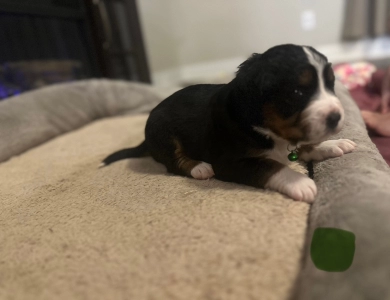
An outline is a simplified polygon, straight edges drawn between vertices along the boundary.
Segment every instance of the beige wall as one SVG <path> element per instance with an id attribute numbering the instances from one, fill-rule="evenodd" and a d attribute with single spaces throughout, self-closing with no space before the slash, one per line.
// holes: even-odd
<path id="1" fill-rule="evenodd" d="M 260 28 L 260 39 L 253 45 L 263 50 L 269 48 L 270 46 L 282 43 L 292 43 L 310 45 L 316 46 L 336 43 L 340 41 L 344 8 L 344 0 L 299 0 L 289 1 L 279 0 L 269 1 L 265 0 L 263 1 L 253 1 L 253 9 L 249 10 L 248 13 L 252 12 L 250 19 L 254 24 L 258 18 L 256 25 Z M 307 9 L 311 9 L 316 13 L 317 23 L 316 29 L 312 31 L 304 31 L 301 27 L 301 12 Z M 261 11 L 260 19 L 255 12 Z M 250 42 L 248 39 L 246 47 L 250 47 Z"/>
<path id="2" fill-rule="evenodd" d="M 179 68 L 183 66 L 239 57 L 245 57 L 254 52 L 261 52 L 274 45 L 284 43 L 291 43 L 311 45 L 315 46 L 338 43 L 340 39 L 344 4 L 344 0 L 138 0 L 140 15 L 152 73 Z M 302 31 L 300 23 L 300 15 L 302 11 L 309 8 L 316 12 L 317 20 L 317 28 L 312 31 Z"/>
<path id="3" fill-rule="evenodd" d="M 179 58 L 180 44 L 174 24 L 175 20 L 174 15 L 174 0 L 139 0 L 137 1 L 141 24 L 150 67 L 152 72 L 174 68 L 180 65 Z"/>

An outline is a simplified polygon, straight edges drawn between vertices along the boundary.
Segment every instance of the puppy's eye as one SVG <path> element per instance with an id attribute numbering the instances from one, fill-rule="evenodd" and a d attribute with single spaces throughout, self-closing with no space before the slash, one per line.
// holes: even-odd
<path id="1" fill-rule="evenodd" d="M 294 92 L 295 95 L 299 96 L 303 96 L 303 92 L 301 90 L 297 89 L 295 89 Z"/>

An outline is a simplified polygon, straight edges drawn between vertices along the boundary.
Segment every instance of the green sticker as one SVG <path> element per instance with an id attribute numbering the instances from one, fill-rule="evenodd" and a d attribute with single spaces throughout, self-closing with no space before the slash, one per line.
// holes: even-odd
<path id="1" fill-rule="evenodd" d="M 336 228 L 317 228 L 314 232 L 310 250 L 311 254 L 311 258 L 314 264 L 318 269 L 329 272 L 342 272 L 347 270 L 352 264 L 355 251 L 355 237 L 354 233 Z"/>

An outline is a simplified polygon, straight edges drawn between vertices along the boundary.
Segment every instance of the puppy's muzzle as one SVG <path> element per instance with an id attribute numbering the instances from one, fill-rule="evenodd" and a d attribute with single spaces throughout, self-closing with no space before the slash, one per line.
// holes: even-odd
<path id="1" fill-rule="evenodd" d="M 339 112 L 336 111 L 330 112 L 326 118 L 326 126 L 329 131 L 335 131 L 337 128 L 341 119 L 341 115 Z"/>

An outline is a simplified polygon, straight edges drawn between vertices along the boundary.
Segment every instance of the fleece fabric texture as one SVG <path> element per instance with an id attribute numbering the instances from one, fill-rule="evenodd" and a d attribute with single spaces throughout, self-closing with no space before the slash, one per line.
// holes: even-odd
<path id="1" fill-rule="evenodd" d="M 54 299 L 58 300 L 99 299 L 171 300 L 176 299 L 287 299 L 300 268 L 300 261 L 304 243 L 309 205 L 301 202 L 295 202 L 277 193 L 214 180 L 199 181 L 167 174 L 165 168 L 149 158 L 121 161 L 101 169 L 96 168 L 105 156 L 123 147 L 134 146 L 143 140 L 143 132 L 147 116 L 141 113 L 98 120 L 76 130 L 61 134 L 65 131 L 79 127 L 93 119 L 90 114 L 92 106 L 97 116 L 110 115 L 129 110 L 152 106 L 157 99 L 140 96 L 138 85 L 92 81 L 87 88 L 84 82 L 42 90 L 42 96 L 37 92 L 2 103 L 2 158 L 13 157 L 0 165 L 0 299 Z M 19 155 L 22 150 L 44 140 L 41 135 L 50 132 L 45 138 L 56 137 Z M 8 126 L 15 131 L 12 135 L 4 134 Z M 7 116 L 13 114 L 20 123 L 16 124 Z M 123 101 L 120 110 L 116 101 Z M 305 172 L 298 164 L 295 169 Z M 22 109 L 36 110 L 34 114 Z M 123 88 L 129 92 L 122 96 Z M 9 150 L 3 143 L 13 146 Z M 28 105 L 22 101 L 32 101 Z M 111 92 L 105 91 L 102 84 Z"/>
<path id="2" fill-rule="evenodd" d="M 292 295 L 293 300 L 329 300 L 343 300 L 347 299 L 360 300 L 370 299 L 375 300 L 390 299 L 390 206 L 390 172 L 389 168 L 375 146 L 370 140 L 359 110 L 357 106 L 350 97 L 347 90 L 338 85 L 338 94 L 346 111 L 347 121 L 343 131 L 334 138 L 350 138 L 358 144 L 357 148 L 354 152 L 336 159 L 332 159 L 314 164 L 314 177 L 319 191 L 318 196 L 311 208 L 303 269 L 297 283 L 295 291 Z M 310 249 L 312 237 L 315 229 L 320 227 L 344 229 L 355 234 L 355 253 L 353 262 L 350 268 L 344 272 L 326 272 L 316 269 L 310 257 Z"/>

